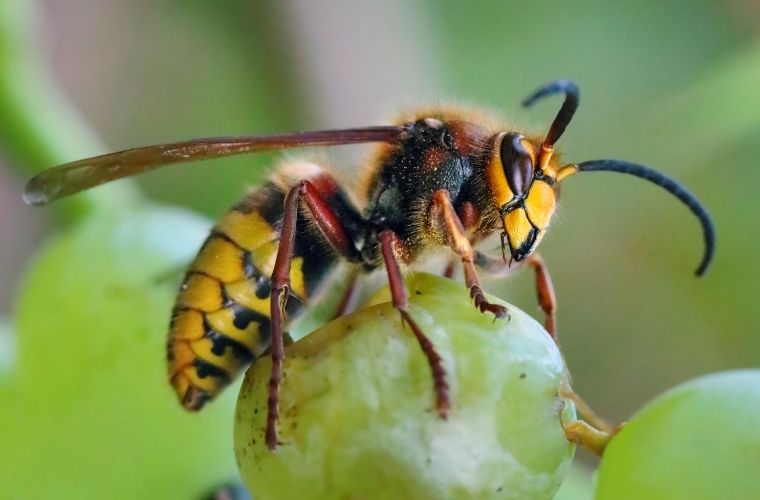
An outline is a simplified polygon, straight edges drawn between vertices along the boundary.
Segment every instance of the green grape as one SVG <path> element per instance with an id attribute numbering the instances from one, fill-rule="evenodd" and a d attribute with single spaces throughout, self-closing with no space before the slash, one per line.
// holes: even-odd
<path id="1" fill-rule="evenodd" d="M 607 447 L 597 478 L 597 498 L 621 500 L 630 499 L 714 499 L 731 498 L 742 499 L 757 498 L 760 490 L 760 370 L 743 370 L 708 375 L 683 384 L 668 391 L 649 404 L 629 421 Z"/>
<path id="2" fill-rule="evenodd" d="M 18 335 L 18 360 L 12 387 L 1 388 L 0 401 L 13 403 L 9 413 L 3 408 L 0 484 L 2 498 L 197 499 L 220 483 L 235 478 L 231 436 L 234 395 L 229 393 L 197 415 L 184 412 L 168 384 L 165 363 L 165 342 L 172 306 L 182 273 L 208 232 L 208 223 L 181 210 L 144 206 L 120 215 L 96 215 L 48 243 L 34 261 L 20 294 L 15 324 Z"/>
<path id="3" fill-rule="evenodd" d="M 594 485 L 592 477 L 592 470 L 576 461 L 566 474 L 560 487 L 552 500 L 589 500 L 593 498 Z"/>
<path id="4" fill-rule="evenodd" d="M 565 440 L 561 421 L 576 419 L 573 404 L 559 399 L 556 392 L 567 376 L 563 360 L 554 342 L 536 321 L 513 306 L 508 306 L 511 320 L 496 320 L 475 310 L 462 283 L 420 273 L 406 278 L 411 313 L 444 358 L 451 388 L 452 410 L 446 421 L 435 413 L 431 374 L 426 360 L 410 330 L 402 327 L 399 314 L 386 302 L 334 321 L 286 348 L 279 428 L 281 445 L 273 454 L 263 442 L 270 358 L 261 359 L 247 372 L 238 400 L 235 428 L 235 450 L 241 475 L 254 497 L 271 499 L 488 498 L 552 498 L 573 458 L 574 447 Z"/>

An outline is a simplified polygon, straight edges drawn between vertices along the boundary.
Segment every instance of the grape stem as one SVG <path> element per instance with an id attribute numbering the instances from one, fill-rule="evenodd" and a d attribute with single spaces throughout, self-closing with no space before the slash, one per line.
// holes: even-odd
<path id="1" fill-rule="evenodd" d="M 614 433 L 616 428 L 595 412 L 583 399 L 583 398 L 571 389 L 567 381 L 563 381 L 560 385 L 558 395 L 573 402 L 578 412 L 582 415 L 583 419 L 590 423 L 594 427 L 609 434 Z"/>
<path id="2" fill-rule="evenodd" d="M 582 420 L 577 420 L 563 425 L 563 430 L 568 441 L 579 445 L 590 450 L 598 456 L 602 456 L 606 447 L 614 434 L 599 430 L 593 427 L 588 423 Z"/>
<path id="3" fill-rule="evenodd" d="M 560 385 L 558 395 L 562 398 L 572 401 L 583 420 L 578 420 L 562 425 L 564 430 L 567 440 L 584 447 L 601 457 L 607 445 L 614 435 L 621 429 L 622 425 L 615 427 L 601 417 L 570 387 L 568 380 L 563 380 Z"/>

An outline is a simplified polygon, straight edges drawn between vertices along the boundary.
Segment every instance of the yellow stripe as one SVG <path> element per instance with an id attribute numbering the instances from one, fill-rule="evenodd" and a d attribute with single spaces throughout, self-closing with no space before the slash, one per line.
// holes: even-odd
<path id="1" fill-rule="evenodd" d="M 201 272 L 214 277 L 225 283 L 236 281 L 244 279 L 244 250 L 238 247 L 234 244 L 220 237 L 211 236 L 207 241 L 192 264 L 191 270 Z"/>
<path id="2" fill-rule="evenodd" d="M 217 377 L 208 375 L 204 378 L 199 377 L 196 369 L 193 367 L 186 370 L 186 374 L 194 386 L 212 395 L 217 394 L 226 384 L 225 382 Z"/>
<path id="3" fill-rule="evenodd" d="M 225 348 L 224 354 L 220 356 L 215 354 L 211 350 L 213 343 L 208 339 L 203 339 L 198 341 L 192 342 L 192 348 L 196 356 L 202 360 L 214 365 L 226 372 L 230 379 L 236 375 L 241 365 L 240 359 L 235 354 L 232 348 Z"/>
<path id="4" fill-rule="evenodd" d="M 172 342 L 183 340 L 195 340 L 205 337 L 205 331 L 203 321 L 203 317 L 201 312 L 194 310 L 182 310 L 175 311 L 170 330 L 170 338 Z"/>
<path id="5" fill-rule="evenodd" d="M 264 276 L 270 277 L 273 271 L 279 244 L 279 240 L 264 244 L 255 249 L 251 250 L 251 262 L 260 272 Z"/>
<path id="6" fill-rule="evenodd" d="M 250 279 L 225 285 L 225 292 L 227 296 L 238 304 L 246 308 L 254 311 L 268 317 L 270 316 L 270 301 L 268 296 L 264 298 L 258 298 L 255 293 L 256 287 L 255 279 Z"/>
<path id="7" fill-rule="evenodd" d="M 182 341 L 176 341 L 171 346 L 172 360 L 169 368 L 170 374 L 175 374 L 182 369 L 187 367 L 192 364 L 193 360 L 195 359 L 195 355 L 190 347 L 188 342 Z"/>
<path id="8" fill-rule="evenodd" d="M 301 299 L 305 301 L 307 297 L 306 293 L 304 276 L 302 271 L 304 259 L 303 257 L 299 257 L 292 259 L 291 264 L 290 278 L 291 282 L 291 288 L 294 294 Z"/>
<path id="9" fill-rule="evenodd" d="M 177 307 L 185 307 L 199 309 L 206 312 L 218 310 L 223 307 L 223 300 L 220 282 L 215 279 L 205 275 L 191 273 L 186 279 L 182 286 L 177 302 Z"/>
<path id="10" fill-rule="evenodd" d="M 272 275 L 279 246 L 279 239 L 265 244 L 251 250 L 251 263 L 258 269 L 262 276 L 268 277 Z M 297 257 L 291 260 L 291 271 L 290 275 L 291 283 L 291 288 L 294 294 L 303 300 L 307 298 L 305 283 L 302 270 L 304 261 L 303 257 Z M 245 305 L 247 299 L 243 290 L 236 291 L 241 294 L 240 304 Z M 263 312 L 258 305 L 249 308 L 266 314 L 268 317 L 268 305 Z M 227 292 L 232 298 L 233 294 L 228 290 Z"/>
<path id="11" fill-rule="evenodd" d="M 223 233 L 242 247 L 250 251 L 254 250 L 259 247 L 276 239 L 278 235 L 275 229 L 255 210 L 248 213 L 243 213 L 236 210 L 231 210 L 217 223 L 216 230 Z"/>
<path id="12" fill-rule="evenodd" d="M 170 380 L 172 385 L 175 389 L 175 391 L 181 400 L 184 396 L 190 387 L 190 382 L 188 379 L 186 374 L 182 373 L 178 373 L 172 375 Z"/>

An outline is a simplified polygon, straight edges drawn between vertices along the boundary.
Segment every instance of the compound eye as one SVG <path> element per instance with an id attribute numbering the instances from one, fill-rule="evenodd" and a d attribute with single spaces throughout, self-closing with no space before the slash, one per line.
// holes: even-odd
<path id="1" fill-rule="evenodd" d="M 507 182 L 514 195 L 518 197 L 522 197 L 526 195 L 533 179 L 534 171 L 532 159 L 529 152 L 520 140 L 523 138 L 520 134 L 510 133 L 505 135 L 501 143 L 500 154 L 503 167 Z"/>

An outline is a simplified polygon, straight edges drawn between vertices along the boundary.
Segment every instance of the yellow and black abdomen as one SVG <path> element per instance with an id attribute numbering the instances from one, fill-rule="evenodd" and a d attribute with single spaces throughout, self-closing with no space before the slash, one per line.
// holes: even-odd
<path id="1" fill-rule="evenodd" d="M 182 285 L 173 311 L 167 347 L 170 380 L 183 406 L 190 410 L 197 410 L 215 396 L 245 368 L 270 347 L 270 279 L 277 253 L 286 185 L 271 183 L 250 193 L 219 220 L 189 268 Z M 304 220 L 299 220 L 293 261 L 291 267 L 291 290 L 296 300 L 290 300 L 286 311 L 288 319 L 296 315 L 301 306 L 316 289 L 337 258 L 314 231 L 306 230 Z"/>

